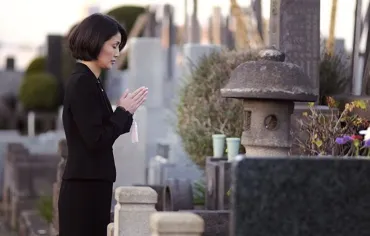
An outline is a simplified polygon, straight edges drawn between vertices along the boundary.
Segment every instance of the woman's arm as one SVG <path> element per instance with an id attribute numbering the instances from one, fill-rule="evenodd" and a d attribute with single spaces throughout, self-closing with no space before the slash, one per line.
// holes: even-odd
<path id="1" fill-rule="evenodd" d="M 130 130 L 132 122 L 132 114 L 124 109 L 122 108 L 117 108 L 111 116 L 109 122 L 103 124 L 103 112 L 102 110 L 99 91 L 97 89 L 94 79 L 82 74 L 81 78 L 76 78 L 71 101 L 71 112 L 79 130 L 85 142 L 89 148 L 98 149 L 111 147 L 117 138 L 122 134 Z"/>

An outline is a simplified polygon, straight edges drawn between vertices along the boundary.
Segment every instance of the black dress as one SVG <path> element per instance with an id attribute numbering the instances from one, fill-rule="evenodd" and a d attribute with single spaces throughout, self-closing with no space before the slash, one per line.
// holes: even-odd
<path id="1" fill-rule="evenodd" d="M 58 203 L 59 217 L 59 236 L 107 236 L 107 226 L 110 222 L 110 214 L 112 194 L 112 186 L 116 179 L 116 172 L 112 147 L 116 139 L 122 134 L 129 132 L 132 124 L 132 114 L 119 106 L 114 112 L 100 82 L 86 65 L 77 62 L 75 70 L 69 79 L 65 93 L 63 113 L 63 122 L 68 148 L 68 156 L 62 180 Z"/>

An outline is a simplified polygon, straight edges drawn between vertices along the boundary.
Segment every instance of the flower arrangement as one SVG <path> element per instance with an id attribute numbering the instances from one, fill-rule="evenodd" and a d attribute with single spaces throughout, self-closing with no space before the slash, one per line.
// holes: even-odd
<path id="1" fill-rule="evenodd" d="M 345 157 L 346 156 L 370 156 L 370 126 L 367 130 L 363 130 L 359 131 L 359 135 L 345 135 L 341 137 L 337 137 L 335 141 L 339 146 L 340 144 L 341 153 L 343 153 Z M 361 136 L 364 135 L 364 138 Z"/>
<path id="2" fill-rule="evenodd" d="M 303 118 L 299 120 L 300 130 L 304 134 L 304 138 L 297 138 L 296 142 L 299 146 L 302 154 L 310 156 L 366 156 L 370 155 L 370 136 L 369 121 L 354 112 L 354 108 L 362 110 L 366 110 L 366 103 L 361 100 L 354 101 L 346 103 L 342 111 L 338 112 L 339 103 L 331 97 L 327 97 L 327 104 L 331 109 L 328 114 L 324 114 L 317 110 L 312 102 L 309 105 L 311 111 L 303 113 Z M 361 137 L 365 134 L 365 138 Z"/>

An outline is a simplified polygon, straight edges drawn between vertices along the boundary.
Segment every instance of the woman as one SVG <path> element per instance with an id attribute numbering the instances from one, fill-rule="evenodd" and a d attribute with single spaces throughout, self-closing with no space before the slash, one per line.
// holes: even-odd
<path id="1" fill-rule="evenodd" d="M 65 94 L 63 116 L 63 121 L 68 147 L 68 157 L 62 180 L 58 203 L 59 213 L 59 236 L 106 236 L 107 226 L 110 222 L 110 214 L 113 184 L 116 178 L 116 172 L 112 148 L 113 143 L 120 135 L 129 132 L 133 121 L 132 116 L 138 107 L 145 101 L 147 94 L 147 88 L 142 87 L 131 93 L 126 90 L 120 99 L 114 112 L 99 79 L 99 75 L 103 69 L 110 69 L 116 61 L 120 51 L 125 46 L 127 39 L 127 34 L 118 22 L 108 16 L 100 14 L 93 14 L 82 21 L 72 32 L 69 37 L 69 45 L 72 55 L 77 61 L 74 71 L 69 79 Z"/>

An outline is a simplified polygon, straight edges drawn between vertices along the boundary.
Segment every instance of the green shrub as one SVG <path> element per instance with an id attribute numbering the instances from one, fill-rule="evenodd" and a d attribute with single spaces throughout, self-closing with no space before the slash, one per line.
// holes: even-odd
<path id="1" fill-rule="evenodd" d="M 327 105 L 326 100 L 327 96 L 340 95 L 344 93 L 348 92 L 351 80 L 350 65 L 341 54 L 329 54 L 325 49 L 321 55 L 320 70 L 319 68 L 320 86 L 320 93 L 319 91 L 320 96 L 319 101 L 321 105 Z"/>
<path id="2" fill-rule="evenodd" d="M 146 11 L 146 9 L 140 6 L 129 5 L 125 5 L 113 9 L 107 12 L 107 16 L 108 15 L 114 18 L 123 25 L 127 32 L 130 33 L 133 27 L 138 16 Z"/>
<path id="3" fill-rule="evenodd" d="M 35 73 L 45 72 L 46 70 L 46 58 L 44 57 L 38 57 L 34 59 L 33 59 L 29 65 L 28 66 L 25 72 L 25 75 L 27 75 Z"/>
<path id="4" fill-rule="evenodd" d="M 41 197 L 40 197 L 37 203 L 37 208 L 40 215 L 47 223 L 51 223 L 52 222 L 53 214 L 53 201 L 52 196 L 43 196 Z"/>
<path id="5" fill-rule="evenodd" d="M 52 110 L 56 108 L 57 104 L 56 105 L 57 93 L 57 82 L 55 77 L 50 74 L 43 72 L 37 73 L 26 75 L 23 79 L 19 93 L 19 99 L 26 111 L 27 110 Z"/>
<path id="6" fill-rule="evenodd" d="M 243 121 L 242 117 L 243 111 L 242 101 L 240 100 L 221 97 L 220 90 L 229 80 L 231 72 L 239 65 L 244 62 L 256 59 L 256 54 L 248 52 L 231 52 L 228 51 L 220 53 L 215 52 L 206 57 L 203 57 L 198 66 L 196 66 L 187 80 L 187 82 L 180 92 L 180 101 L 177 108 L 177 119 L 178 117 L 177 129 L 178 133 L 182 139 L 185 150 L 194 163 L 203 168 L 205 163 L 205 156 L 212 156 L 212 134 L 219 133 L 234 137 L 240 137 L 242 133 Z"/>
<path id="7" fill-rule="evenodd" d="M 357 100 L 345 103 L 343 111 L 336 112 L 333 108 L 338 108 L 338 102 L 330 96 L 327 100 L 329 107 L 333 109 L 330 113 L 323 113 L 314 106 L 314 103 L 309 103 L 309 111 L 303 113 L 301 118 L 298 120 L 299 130 L 303 135 L 297 137 L 294 141 L 299 147 L 302 154 L 308 156 L 336 156 L 340 157 L 345 156 L 355 157 L 360 156 L 370 156 L 370 150 L 368 145 L 366 142 L 362 142 L 364 137 L 358 134 L 362 130 L 366 130 L 369 126 L 369 120 L 359 114 L 352 112 L 356 109 L 366 111 L 366 101 L 362 100 Z"/>

